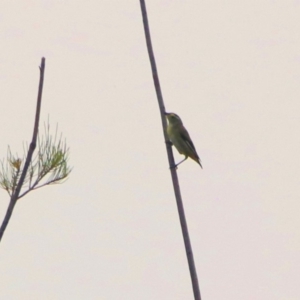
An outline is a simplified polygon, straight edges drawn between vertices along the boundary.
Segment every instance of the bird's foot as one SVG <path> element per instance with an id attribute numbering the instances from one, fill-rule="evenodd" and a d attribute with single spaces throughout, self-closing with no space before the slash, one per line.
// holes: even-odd
<path id="1" fill-rule="evenodd" d="M 169 168 L 171 169 L 169 170 L 174 169 L 176 170 L 177 168 L 177 164 L 173 165 Z"/>

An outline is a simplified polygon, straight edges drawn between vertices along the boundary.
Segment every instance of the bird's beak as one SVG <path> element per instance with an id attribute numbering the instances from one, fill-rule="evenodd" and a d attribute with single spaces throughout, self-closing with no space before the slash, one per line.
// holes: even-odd
<path id="1" fill-rule="evenodd" d="M 169 113 L 165 112 L 164 111 L 164 115 L 169 115 Z"/>

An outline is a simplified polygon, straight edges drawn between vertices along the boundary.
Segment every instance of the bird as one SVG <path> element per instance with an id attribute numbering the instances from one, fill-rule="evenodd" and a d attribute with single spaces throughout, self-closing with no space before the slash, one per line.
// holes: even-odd
<path id="1" fill-rule="evenodd" d="M 199 157 L 197 153 L 194 145 L 187 130 L 185 128 L 182 121 L 178 115 L 174 113 L 170 113 L 164 112 L 165 115 L 168 122 L 167 129 L 167 135 L 171 143 L 175 146 L 179 153 L 185 155 L 185 158 L 173 167 L 176 167 L 183 162 L 189 157 L 195 161 L 199 164 L 201 168 L 203 168 Z"/>

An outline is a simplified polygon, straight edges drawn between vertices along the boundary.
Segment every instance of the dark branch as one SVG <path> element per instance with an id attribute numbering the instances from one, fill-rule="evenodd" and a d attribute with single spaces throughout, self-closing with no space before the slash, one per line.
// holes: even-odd
<path id="1" fill-rule="evenodd" d="M 2 238 L 11 217 L 14 208 L 17 201 L 28 170 L 29 166 L 31 162 L 34 151 L 36 147 L 36 143 L 37 139 L 39 124 L 41 106 L 43 86 L 44 79 L 45 63 L 45 58 L 42 58 L 41 62 L 40 71 L 40 77 L 38 93 L 37 102 L 36 113 L 33 133 L 32 140 L 29 147 L 24 167 L 16 188 L 13 193 L 11 197 L 9 205 L 4 219 L 0 229 L 0 242 Z"/>
<path id="2" fill-rule="evenodd" d="M 184 241 L 187 258 L 188 262 L 195 300 L 201 300 L 200 290 L 199 287 L 194 259 L 186 221 L 183 204 L 181 197 L 180 189 L 177 174 L 173 155 L 171 145 L 168 141 L 166 133 L 166 128 L 165 109 L 161 90 L 159 80 L 155 59 L 152 46 L 145 1 L 144 0 L 140 0 L 141 9 L 142 13 L 146 42 L 151 66 L 153 79 L 157 96 L 159 106 L 160 110 L 166 146 L 172 179 L 177 205 Z"/>

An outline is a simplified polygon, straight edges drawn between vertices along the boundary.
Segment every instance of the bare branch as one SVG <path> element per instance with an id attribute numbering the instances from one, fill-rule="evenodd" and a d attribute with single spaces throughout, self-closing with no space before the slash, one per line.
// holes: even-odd
<path id="1" fill-rule="evenodd" d="M 173 184 L 177 205 L 183 236 L 187 258 L 188 262 L 195 300 L 201 300 L 199 285 L 197 275 L 191 244 L 189 236 L 187 224 L 185 216 L 183 204 L 180 191 L 179 183 L 177 175 L 176 168 L 172 168 L 175 164 L 171 146 L 167 139 L 166 129 L 165 108 L 161 91 L 157 69 L 154 55 L 152 45 L 149 27 L 147 14 L 145 2 L 144 0 L 140 0 L 141 9 L 142 13 L 146 42 L 151 66 L 153 79 L 159 105 L 163 129 L 168 157 Z"/>
<path id="2" fill-rule="evenodd" d="M 41 62 L 40 71 L 40 77 L 38 93 L 37 102 L 35 121 L 32 139 L 27 155 L 24 167 L 21 175 L 17 185 L 11 197 L 9 205 L 4 219 L 0 229 L 0 242 L 10 219 L 17 200 L 18 198 L 24 181 L 30 164 L 32 159 L 33 153 L 36 147 L 36 143 L 38 132 L 39 123 L 41 106 L 44 77 L 45 65 L 45 58 L 42 58 Z"/>

